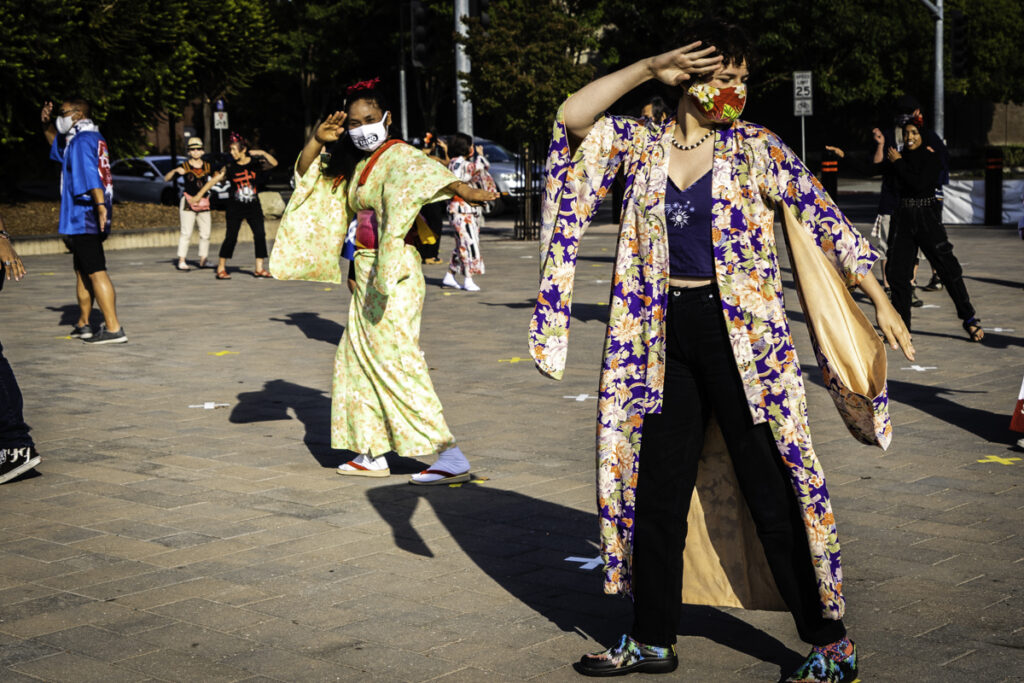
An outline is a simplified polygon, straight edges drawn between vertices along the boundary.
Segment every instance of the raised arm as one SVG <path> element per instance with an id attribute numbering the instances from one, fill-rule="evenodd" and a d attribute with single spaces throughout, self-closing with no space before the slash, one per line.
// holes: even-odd
<path id="1" fill-rule="evenodd" d="M 251 150 L 250 155 L 261 157 L 266 163 L 268 169 L 275 168 L 278 164 L 277 160 L 273 156 L 267 152 L 262 150 Z"/>
<path id="2" fill-rule="evenodd" d="M 164 175 L 164 182 L 169 182 L 177 175 L 184 175 L 185 169 L 181 166 L 177 166 Z"/>
<path id="3" fill-rule="evenodd" d="M 346 118 L 345 111 L 336 111 L 321 122 L 305 145 L 300 155 L 297 165 L 298 176 L 303 176 L 309 168 L 320 155 L 325 145 L 338 140 L 344 132 L 343 124 Z"/>
<path id="4" fill-rule="evenodd" d="M 226 176 L 226 166 L 213 174 L 210 179 L 197 193 L 194 198 L 194 200 L 199 200 L 215 185 L 223 180 Z"/>
<path id="5" fill-rule="evenodd" d="M 695 42 L 665 53 L 645 59 L 593 81 L 578 91 L 566 101 L 563 112 L 565 124 L 571 136 L 578 140 L 585 138 L 594 124 L 607 109 L 624 95 L 652 78 L 673 86 L 679 85 L 697 75 L 713 72 L 722 61 L 721 55 L 713 56 L 715 49 L 712 45 L 701 49 L 701 42 Z"/>
<path id="6" fill-rule="evenodd" d="M 52 146 L 57 134 L 56 128 L 52 119 L 52 114 L 54 105 L 53 102 L 46 102 L 42 108 L 41 113 L 41 121 L 44 127 L 44 134 L 47 140 L 48 144 Z"/>

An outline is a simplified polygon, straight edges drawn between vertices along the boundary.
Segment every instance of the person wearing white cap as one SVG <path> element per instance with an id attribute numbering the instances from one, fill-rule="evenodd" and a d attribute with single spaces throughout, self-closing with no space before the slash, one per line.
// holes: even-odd
<path id="1" fill-rule="evenodd" d="M 188 157 L 184 162 L 167 173 L 164 178 L 168 183 L 176 176 L 182 176 L 184 183 L 184 192 L 179 205 L 179 212 L 181 231 L 177 253 L 178 260 L 177 267 L 179 271 L 191 271 L 186 259 L 193 232 L 197 224 L 199 228 L 199 268 L 205 267 L 209 251 L 211 228 L 210 197 L 195 199 L 200 190 L 210 179 L 212 170 L 210 164 L 203 159 L 204 148 L 202 138 L 192 136 L 187 141 Z"/>

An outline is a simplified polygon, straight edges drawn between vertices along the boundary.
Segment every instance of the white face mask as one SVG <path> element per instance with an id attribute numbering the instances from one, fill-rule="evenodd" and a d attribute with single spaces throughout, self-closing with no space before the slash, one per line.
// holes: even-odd
<path id="1" fill-rule="evenodd" d="M 67 134 L 71 129 L 74 123 L 71 115 L 67 116 L 60 116 L 56 119 L 55 124 L 56 130 L 61 134 Z"/>
<path id="2" fill-rule="evenodd" d="M 387 127 L 385 123 L 389 112 L 385 112 L 383 118 L 378 122 L 364 125 L 349 130 L 348 133 L 355 147 L 364 152 L 372 152 L 382 145 L 387 140 Z"/>

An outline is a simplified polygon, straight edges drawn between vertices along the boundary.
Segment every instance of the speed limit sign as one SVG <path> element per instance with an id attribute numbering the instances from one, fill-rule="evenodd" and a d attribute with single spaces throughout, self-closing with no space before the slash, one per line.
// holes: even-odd
<path id="1" fill-rule="evenodd" d="M 813 104 L 812 71 L 797 71 L 793 73 L 794 97 L 794 116 L 800 117 L 813 115 Z"/>

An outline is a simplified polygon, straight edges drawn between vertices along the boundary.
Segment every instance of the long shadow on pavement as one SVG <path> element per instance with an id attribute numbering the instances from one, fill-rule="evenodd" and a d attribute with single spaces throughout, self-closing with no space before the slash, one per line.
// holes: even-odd
<path id="1" fill-rule="evenodd" d="M 68 304 L 61 306 L 47 306 L 46 309 L 51 311 L 60 313 L 60 319 L 57 323 L 58 326 L 74 326 L 78 320 L 80 310 L 78 304 Z M 95 306 L 90 313 L 90 325 L 96 327 L 103 319 L 101 313 Z"/>
<path id="2" fill-rule="evenodd" d="M 582 302 L 574 302 L 572 306 L 571 317 L 582 322 L 587 322 L 591 320 L 596 320 L 607 323 L 609 318 L 610 306 L 603 304 L 594 304 Z M 484 306 L 499 306 L 511 309 L 526 309 L 533 310 L 536 303 L 535 299 L 522 302 L 495 303 L 483 302 Z"/>
<path id="3" fill-rule="evenodd" d="M 889 399 L 911 406 L 947 423 L 972 433 L 984 440 L 993 443 L 1011 444 L 1017 439 L 1009 429 L 1009 414 L 996 413 L 963 405 L 952 398 L 947 398 L 959 394 L 971 394 L 988 393 L 980 391 L 952 389 L 940 386 L 931 386 L 896 380 L 889 377 L 887 381 Z M 818 366 L 801 365 L 803 376 L 818 385 L 824 387 Z"/>
<path id="4" fill-rule="evenodd" d="M 412 516 L 421 498 L 429 503 L 458 546 L 481 570 L 515 598 L 565 631 L 582 632 L 609 646 L 631 624 L 631 608 L 626 599 L 613 599 L 603 594 L 601 570 L 581 571 L 581 564 L 566 562 L 567 557 L 591 558 L 599 554 L 590 540 L 598 529 L 596 515 L 517 493 L 474 484 L 465 484 L 457 488 L 448 487 L 384 486 L 367 490 L 367 498 L 382 519 L 390 523 L 396 547 L 414 554 L 433 558 L 434 553 L 412 524 Z M 798 667 L 803 657 L 772 637 L 728 613 L 709 607 L 685 605 L 679 635 L 704 637 L 745 654 L 778 665 L 785 673 Z"/>
<path id="5" fill-rule="evenodd" d="M 338 344 L 344 332 L 344 326 L 334 321 L 321 317 L 319 313 L 313 312 L 299 312 L 295 313 L 288 313 L 285 318 L 270 318 L 271 321 L 279 322 L 289 325 L 297 326 L 308 339 L 326 342 L 333 345 Z"/>
<path id="6" fill-rule="evenodd" d="M 335 467 L 353 458 L 352 452 L 332 449 L 330 445 L 330 398 L 323 391 L 278 379 L 266 381 L 262 390 L 237 394 L 237 404 L 232 409 L 228 420 L 233 423 L 249 423 L 292 419 L 287 410 L 292 409 L 305 428 L 304 442 L 312 455 L 322 467 Z"/>
<path id="7" fill-rule="evenodd" d="M 310 453 L 323 468 L 335 468 L 357 456 L 353 451 L 331 448 L 330 420 L 331 416 L 331 400 L 326 392 L 278 379 L 267 381 L 261 391 L 244 392 L 237 395 L 237 402 L 230 414 L 229 421 L 237 424 L 292 419 L 288 412 L 290 407 L 305 429 L 304 442 Z M 429 464 L 388 453 L 388 460 L 392 474 L 410 474 L 422 471 Z"/>

